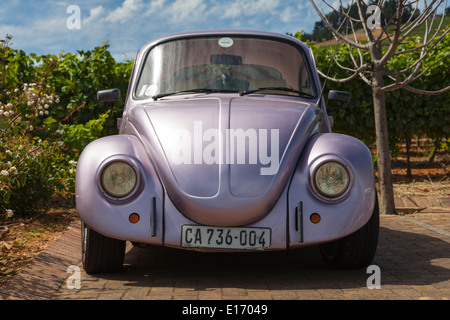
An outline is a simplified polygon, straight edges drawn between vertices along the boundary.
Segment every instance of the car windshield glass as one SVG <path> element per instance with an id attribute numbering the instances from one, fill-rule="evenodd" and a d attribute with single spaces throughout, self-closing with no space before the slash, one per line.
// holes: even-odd
<path id="1" fill-rule="evenodd" d="M 170 41 L 155 46 L 148 53 L 144 62 L 134 93 L 136 99 L 145 99 L 163 97 L 168 95 L 195 92 L 244 92 L 248 94 L 252 89 L 256 93 L 262 94 L 266 93 L 306 97 L 316 97 L 312 78 L 303 54 L 302 48 L 288 43 L 267 38 L 235 37 L 208 37 L 206 38 L 194 38 Z"/>

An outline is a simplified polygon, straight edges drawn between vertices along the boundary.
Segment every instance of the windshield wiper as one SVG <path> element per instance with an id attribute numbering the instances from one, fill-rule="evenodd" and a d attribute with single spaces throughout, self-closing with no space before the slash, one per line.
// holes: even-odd
<path id="1" fill-rule="evenodd" d="M 242 96 L 249 94 L 255 93 L 261 91 L 271 90 L 275 90 L 291 92 L 299 94 L 301 96 L 303 96 L 309 98 L 315 98 L 315 96 L 305 92 L 293 89 L 286 87 L 263 87 L 256 89 L 252 90 L 248 90 L 240 92 L 239 95 Z"/>
<path id="2" fill-rule="evenodd" d="M 218 93 L 223 92 L 227 93 L 236 92 L 238 91 L 232 90 L 215 89 L 205 88 L 198 88 L 196 89 L 192 89 L 184 90 L 168 93 L 162 93 L 155 95 L 152 97 L 154 101 L 164 97 L 178 94 L 187 93 Z"/>

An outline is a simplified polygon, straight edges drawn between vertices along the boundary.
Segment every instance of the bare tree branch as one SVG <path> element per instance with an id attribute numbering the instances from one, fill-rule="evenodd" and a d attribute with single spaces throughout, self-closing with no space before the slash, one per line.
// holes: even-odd
<path id="1" fill-rule="evenodd" d="M 392 91 L 392 88 L 400 88 L 413 82 L 420 78 L 427 71 L 445 59 L 449 57 L 450 57 L 450 54 L 446 54 L 446 55 L 442 57 L 429 66 L 425 69 L 419 74 L 416 73 L 418 72 L 413 72 L 412 74 L 408 76 L 408 78 L 403 81 L 400 82 L 400 76 L 401 72 L 395 72 L 385 71 L 386 76 L 387 75 L 392 77 L 390 78 L 395 78 L 396 83 L 394 84 L 383 87 L 382 90 L 387 91 Z M 421 62 L 425 57 L 424 55 L 421 59 Z M 412 66 L 408 68 L 409 70 Z"/>
<path id="2" fill-rule="evenodd" d="M 315 10 L 322 20 L 326 26 L 335 37 L 336 39 L 340 39 L 349 44 L 357 48 L 364 50 L 368 50 L 370 46 L 360 44 L 349 39 L 339 32 L 332 27 L 327 19 L 322 13 L 316 5 L 314 1 L 315 0 L 310 0 Z"/>
<path id="3" fill-rule="evenodd" d="M 335 82 L 343 83 L 359 77 L 369 85 L 372 85 L 372 80 L 366 76 L 366 72 L 371 75 L 375 69 L 382 70 L 383 74 L 395 82 L 378 89 L 385 92 L 407 87 L 412 92 L 424 92 L 428 94 L 445 92 L 446 89 L 435 91 L 426 91 L 410 87 L 409 84 L 415 81 L 425 74 L 428 70 L 449 56 L 445 55 L 423 70 L 421 70 L 423 61 L 435 48 L 438 43 L 450 32 L 450 27 L 439 36 L 435 37 L 443 24 L 445 12 L 442 16 L 437 29 L 433 27 L 438 6 L 442 4 L 445 0 L 432 0 L 429 4 L 425 2 L 425 9 L 415 17 L 414 16 L 418 9 L 419 0 L 399 0 L 396 13 L 390 18 L 388 24 L 395 23 L 395 30 L 390 34 L 383 25 L 383 31 L 375 38 L 372 30 L 368 28 L 365 10 L 367 6 L 363 0 L 352 0 L 348 8 L 344 8 L 341 0 L 339 0 L 341 10 L 337 10 L 326 0 L 322 1 L 341 17 L 340 26 L 333 28 L 327 18 L 318 8 L 313 0 L 310 1 L 326 26 L 332 33 L 338 42 L 342 40 L 346 45 L 350 55 L 349 62 L 354 68 L 341 65 L 333 51 L 332 57 L 336 65 L 343 70 L 352 72 L 351 76 L 341 79 L 331 77 L 319 71 L 320 76 Z M 387 62 L 394 56 L 419 50 L 421 51 L 418 59 L 406 68 L 395 72 L 385 69 Z M 414 30 L 422 24 L 425 24 L 424 42 L 412 49 L 397 51 L 400 43 Z M 362 23 L 368 43 L 367 45 L 360 44 L 356 36 L 355 23 Z M 402 26 L 402 17 L 406 6 L 414 5 L 414 9 L 406 22 Z M 370 50 L 372 63 L 365 63 L 361 50 Z M 381 42 L 389 39 L 389 46 L 384 54 L 380 56 Z M 350 12 L 352 7 L 356 2 L 359 17 L 351 17 Z M 340 31 L 346 22 L 347 33 L 350 29 L 350 35 L 345 35 Z M 357 50 L 359 58 L 357 61 L 352 51 L 352 47 Z M 378 0 L 377 4 L 381 9 L 385 0 Z M 410 73 L 405 79 L 401 79 L 401 75 Z"/>
<path id="4" fill-rule="evenodd" d="M 363 22 L 363 20 L 362 19 L 358 19 L 350 16 L 349 14 L 352 6 L 354 2 L 353 1 L 353 0 L 351 2 L 349 5 L 348 10 L 348 12 L 345 12 L 343 8 L 342 0 L 339 0 L 341 7 L 342 12 L 337 12 L 331 5 L 327 5 L 329 6 L 338 14 L 345 17 L 347 19 L 354 22 L 359 23 Z M 325 0 L 324 2 L 326 3 Z"/>
<path id="5" fill-rule="evenodd" d="M 432 0 L 432 2 L 428 5 L 426 5 L 426 7 L 418 17 L 413 20 L 409 25 L 404 25 L 399 31 L 403 34 L 399 41 L 402 41 L 407 37 L 416 29 L 422 25 L 425 21 L 429 19 L 429 17 L 433 15 L 434 16 L 438 7 L 442 4 L 444 0 L 440 0 L 436 4 L 437 0 Z"/>
<path id="6" fill-rule="evenodd" d="M 391 25 L 395 24 L 395 15 L 392 15 L 387 22 L 386 20 L 385 23 L 382 27 L 383 31 L 378 37 L 377 40 L 380 41 L 388 40 L 392 43 L 391 38 L 394 34 L 388 32 L 387 27 L 391 26 Z M 409 24 L 412 19 L 413 19 L 414 15 L 417 10 L 418 6 L 418 1 L 420 0 L 415 0 L 416 5 L 413 12 L 408 19 L 403 25 L 402 27 L 406 26 L 405 25 L 405 24 Z M 381 7 L 381 11 L 386 17 L 389 13 L 384 9 L 383 8 L 384 1 L 382 1 L 382 4 L 379 4 L 380 9 Z M 405 8 L 406 7 L 412 4 L 412 3 L 408 4 L 405 4 Z M 383 34 L 387 35 L 383 38 L 382 36 Z"/>
<path id="7" fill-rule="evenodd" d="M 354 57 L 352 53 L 351 45 L 347 43 L 347 47 L 352 61 L 356 68 L 358 68 L 358 64 Z M 359 66 L 363 66 L 364 65 L 364 61 L 362 53 L 360 49 L 356 48 L 357 51 L 359 56 Z M 371 81 L 365 76 L 363 72 L 359 73 L 360 78 L 370 86 L 371 85 Z M 349 20 L 351 28 L 352 33 L 354 38 L 354 41 L 357 42 L 357 39 L 356 34 L 352 20 Z M 351 6 L 351 5 L 350 5 L 349 10 L 350 12 Z"/>
<path id="8" fill-rule="evenodd" d="M 396 13 L 396 26 L 393 37 L 392 41 L 390 44 L 388 49 L 384 55 L 381 59 L 379 65 L 382 67 L 384 67 L 392 56 L 394 55 L 397 50 L 399 44 L 399 40 L 401 33 L 400 28 L 401 30 L 401 22 L 404 8 L 403 5 L 402 1 L 398 1 L 398 7 Z"/>
<path id="9" fill-rule="evenodd" d="M 402 54 L 420 50 L 421 49 L 428 46 L 432 43 L 435 42 L 436 44 L 440 42 L 450 31 L 450 27 L 443 32 L 443 33 L 437 40 L 436 37 L 431 38 L 427 43 L 424 43 L 421 45 L 411 49 L 399 51 L 398 51 L 393 55 L 400 55 Z"/>
<path id="10" fill-rule="evenodd" d="M 419 0 L 416 0 L 416 1 L 409 3 L 405 3 L 405 7 L 413 6 L 412 5 L 414 2 L 415 4 L 415 6 L 413 11 L 408 19 L 403 25 L 404 26 L 409 24 L 413 19 L 418 9 Z"/>
<path id="11" fill-rule="evenodd" d="M 411 92 L 424 95 L 439 95 L 443 93 L 447 92 L 450 90 L 450 86 L 448 86 L 445 88 L 435 91 L 429 91 L 417 89 L 412 87 L 408 85 L 400 85 L 402 86 L 395 87 L 395 86 L 389 89 L 385 90 L 385 92 L 393 91 L 398 89 L 401 88 L 405 89 Z"/>
<path id="12" fill-rule="evenodd" d="M 354 72 L 350 77 L 341 79 L 331 77 L 318 70 L 319 75 L 331 81 L 339 83 L 344 83 L 356 78 L 361 73 L 367 69 L 370 65 L 371 64 L 366 64 L 354 71 Z"/>

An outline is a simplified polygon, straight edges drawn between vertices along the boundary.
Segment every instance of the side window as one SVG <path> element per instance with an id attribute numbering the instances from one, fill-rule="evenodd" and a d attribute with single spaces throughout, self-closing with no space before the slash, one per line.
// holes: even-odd
<path id="1" fill-rule="evenodd" d="M 306 65 L 304 64 L 305 63 L 301 64 L 299 72 L 299 86 L 302 91 L 312 94 L 313 92 L 312 88 L 311 79 Z"/>

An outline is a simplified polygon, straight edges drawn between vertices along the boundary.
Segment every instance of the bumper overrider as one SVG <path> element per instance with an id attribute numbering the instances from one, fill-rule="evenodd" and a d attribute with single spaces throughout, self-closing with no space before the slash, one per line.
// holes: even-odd
<path id="1" fill-rule="evenodd" d="M 178 200 L 168 195 L 151 156 L 152 151 L 145 147 L 145 142 L 136 136 L 124 134 L 98 139 L 87 146 L 78 161 L 76 181 L 76 200 L 78 213 L 85 224 L 105 237 L 141 243 L 206 250 L 233 250 L 237 249 L 266 250 L 278 250 L 322 243 L 341 238 L 358 230 L 368 222 L 374 209 L 376 198 L 372 157 L 366 146 L 358 140 L 349 136 L 331 133 L 320 133 L 311 136 L 301 152 L 295 169 L 285 173 L 289 178 L 276 202 L 266 215 L 257 221 L 244 225 L 206 225 L 192 220 L 179 211 Z M 318 176 L 328 170 L 335 170 L 345 176 L 344 183 L 332 195 L 321 185 Z M 114 179 L 125 178 L 130 181 L 124 184 Z"/>

